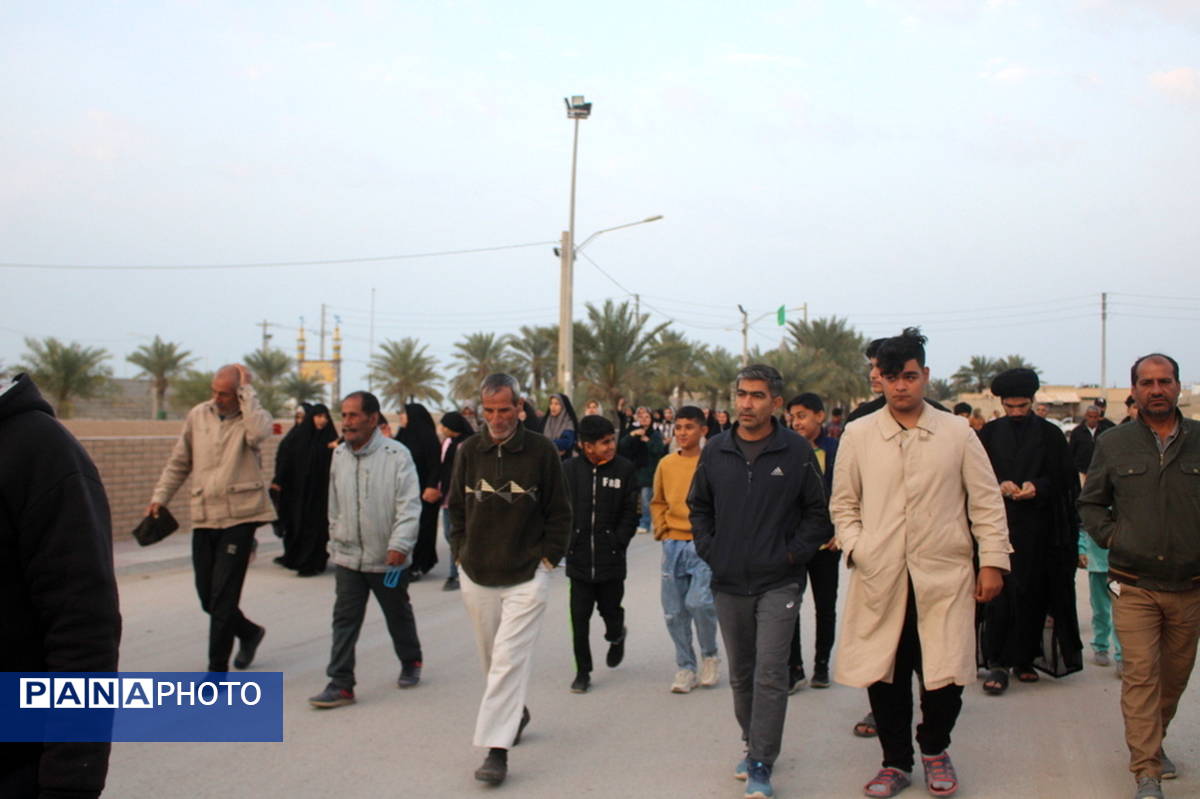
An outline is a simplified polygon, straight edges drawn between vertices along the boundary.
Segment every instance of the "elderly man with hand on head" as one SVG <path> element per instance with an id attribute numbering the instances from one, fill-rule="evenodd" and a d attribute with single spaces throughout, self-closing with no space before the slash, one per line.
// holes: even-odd
<path id="1" fill-rule="evenodd" d="M 242 670 L 251 664 L 266 629 L 248 620 L 238 606 L 257 527 L 276 519 L 268 493 L 268 482 L 262 474 L 261 445 L 272 435 L 272 417 L 260 405 L 247 368 L 239 363 L 220 367 L 212 382 L 212 398 L 193 407 L 185 419 L 183 430 L 159 479 L 146 512 L 156 518 L 184 482 L 191 475 L 190 508 L 193 525 L 193 562 L 196 586 L 203 610 L 211 616 L 207 671 L 227 672 L 235 636 L 241 644 L 233 665 Z"/>

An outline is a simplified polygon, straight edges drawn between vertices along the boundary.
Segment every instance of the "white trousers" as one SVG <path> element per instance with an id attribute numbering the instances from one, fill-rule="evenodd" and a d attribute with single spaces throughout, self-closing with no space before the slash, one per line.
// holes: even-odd
<path id="1" fill-rule="evenodd" d="M 465 571 L 460 571 L 461 594 L 472 622 L 486 678 L 486 685 L 479 709 L 473 741 L 475 746 L 491 748 L 510 748 L 517 733 L 525 704 L 532 667 L 532 656 L 549 593 L 550 571 L 540 565 L 533 578 L 524 583 L 501 587 L 481 586 L 471 581 Z"/>

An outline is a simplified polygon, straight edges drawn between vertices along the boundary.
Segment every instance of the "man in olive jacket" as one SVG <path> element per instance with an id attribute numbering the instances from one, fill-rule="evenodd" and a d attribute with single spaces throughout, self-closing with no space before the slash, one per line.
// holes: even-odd
<path id="1" fill-rule="evenodd" d="M 1132 770 L 1138 783 L 1137 797 L 1162 797 L 1159 779 L 1175 777 L 1175 767 L 1163 751 L 1162 742 L 1191 674 L 1200 638 L 1200 423 L 1183 417 L 1177 407 L 1180 390 L 1178 363 L 1168 356 L 1156 353 L 1138 358 L 1131 371 L 1132 391 L 1139 410 L 1136 421 L 1110 429 L 1098 437 L 1085 484 L 1078 501 L 1084 528 L 1098 545 L 1109 550 L 1109 576 L 1118 583 L 1119 593 L 1113 603 L 1115 625 L 1123 650 L 1124 664 L 1121 703 Z"/>
<path id="2" fill-rule="evenodd" d="M 524 706 L 532 664 L 532 655 L 548 596 L 550 574 L 566 552 L 572 519 L 560 457 L 552 441 L 524 427 L 517 416 L 522 404 L 519 385 L 513 377 L 499 373 L 485 378 L 480 390 L 486 427 L 459 447 L 453 469 L 449 499 L 451 555 L 460 568 L 461 592 L 473 625 L 486 676 L 486 686 L 477 718 L 473 743 L 490 751 L 474 777 L 483 782 L 499 785 L 507 775 L 507 749 L 516 744 L 531 715 Z"/>

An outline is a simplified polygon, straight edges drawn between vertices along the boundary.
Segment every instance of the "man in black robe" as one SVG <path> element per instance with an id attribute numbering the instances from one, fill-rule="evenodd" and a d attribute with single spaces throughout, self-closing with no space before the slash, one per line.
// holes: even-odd
<path id="1" fill-rule="evenodd" d="M 987 424 L 980 434 L 1004 496 L 1012 549 L 1010 572 L 1001 595 L 986 605 L 981 645 L 989 672 L 983 686 L 986 693 L 1001 694 L 1008 685 L 1008 668 L 1023 682 L 1038 681 L 1033 662 L 1042 657 L 1058 677 L 1082 668 L 1082 649 L 1075 606 L 1074 582 L 1079 526 L 1074 508 L 1080 485 L 1063 434 L 1056 426 L 1032 413 L 1033 399 L 1040 383 L 1034 370 L 1014 368 L 998 375 L 991 385 L 992 393 L 1000 397 L 1007 415 Z M 1046 617 L 1053 617 L 1053 651 L 1042 651 Z"/>

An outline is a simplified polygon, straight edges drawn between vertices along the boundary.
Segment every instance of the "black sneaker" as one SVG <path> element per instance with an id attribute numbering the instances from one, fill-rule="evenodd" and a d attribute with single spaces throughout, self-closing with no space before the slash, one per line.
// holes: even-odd
<path id="1" fill-rule="evenodd" d="M 448 577 L 445 581 L 441 589 L 446 592 L 460 590 L 460 582 L 458 578 L 454 577 Z"/>
<path id="2" fill-rule="evenodd" d="M 789 694 L 793 694 L 803 688 L 806 677 L 805 671 L 803 666 L 792 667 L 789 671 Z"/>
<path id="3" fill-rule="evenodd" d="M 590 685 L 590 675 L 586 672 L 579 672 L 570 686 L 571 693 L 582 694 L 588 692 Z"/>
<path id="4" fill-rule="evenodd" d="M 245 669 L 249 667 L 253 661 L 258 647 L 265 636 L 265 627 L 259 626 L 254 634 L 240 640 L 239 650 L 232 664 L 238 669 Z"/>
<path id="5" fill-rule="evenodd" d="M 309 698 L 309 702 L 314 708 L 329 709 L 349 705 L 355 703 L 355 697 L 352 690 L 340 689 L 331 682 L 321 693 Z"/>
<path id="6" fill-rule="evenodd" d="M 523 707 L 523 711 L 522 716 L 517 733 L 513 742 L 513 746 L 519 745 L 523 731 L 529 723 L 531 719 L 531 714 L 527 707 Z"/>
<path id="7" fill-rule="evenodd" d="M 627 628 L 623 626 L 620 638 L 616 641 L 611 642 L 606 657 L 606 665 L 610 668 L 615 668 L 622 662 L 624 655 L 625 643 L 627 635 Z"/>
<path id="8" fill-rule="evenodd" d="M 397 687 L 404 689 L 416 686 L 420 681 L 423 665 L 421 661 L 411 661 L 409 662 L 402 662 L 402 670 L 397 680 Z"/>
<path id="9" fill-rule="evenodd" d="M 488 753 L 482 765 L 476 770 L 474 775 L 476 780 L 493 785 L 499 785 L 504 781 L 507 775 L 507 749 L 491 748 Z"/>
<path id="10" fill-rule="evenodd" d="M 830 684 L 828 665 L 819 663 L 814 666 L 814 672 L 812 677 L 809 682 L 810 687 L 818 689 L 828 688 Z"/>

